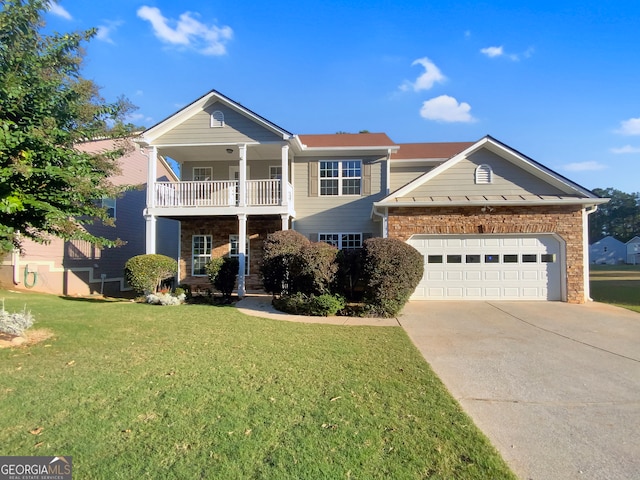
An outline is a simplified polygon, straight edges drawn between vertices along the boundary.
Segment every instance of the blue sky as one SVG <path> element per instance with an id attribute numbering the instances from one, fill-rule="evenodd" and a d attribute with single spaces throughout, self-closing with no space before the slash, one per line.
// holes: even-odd
<path id="1" fill-rule="evenodd" d="M 46 16 L 48 29 L 62 32 L 98 27 L 98 35 L 87 46 L 84 75 L 99 84 L 107 101 L 123 94 L 139 107 L 133 122 L 150 127 L 213 88 L 295 134 L 371 131 L 385 132 L 396 142 L 475 141 L 488 134 L 588 188 L 615 188 L 629 193 L 640 191 L 640 4 L 637 0 L 523 1 L 435 1 L 273 1 L 229 2 L 206 0 L 111 0 L 99 2 L 59 0 Z"/>

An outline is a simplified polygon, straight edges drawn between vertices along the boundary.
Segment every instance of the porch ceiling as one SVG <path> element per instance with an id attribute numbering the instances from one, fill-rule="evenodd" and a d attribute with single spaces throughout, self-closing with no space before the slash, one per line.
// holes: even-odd
<path id="1" fill-rule="evenodd" d="M 239 161 L 239 146 L 231 144 L 229 145 L 207 145 L 177 146 L 159 147 L 158 152 L 162 156 L 171 158 L 179 163 L 199 161 L 207 162 L 218 161 Z M 263 144 L 259 145 L 247 145 L 247 160 L 280 160 L 282 155 L 281 145 L 277 144 Z M 228 153 L 226 149 L 232 149 L 233 153 Z"/>

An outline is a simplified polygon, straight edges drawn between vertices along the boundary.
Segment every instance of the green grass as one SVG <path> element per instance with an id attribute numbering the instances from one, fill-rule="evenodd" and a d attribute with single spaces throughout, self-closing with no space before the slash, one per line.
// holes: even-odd
<path id="1" fill-rule="evenodd" d="M 123 302 L 104 302 L 0 291 L 9 311 L 21 310 L 25 304 L 38 320 L 34 328 L 51 328 L 56 336 L 31 347 L 0 350 L 0 442 L 2 455 L 72 455 L 76 478 L 116 479 L 146 478 L 383 479 L 515 479 L 499 455 L 459 407 L 399 327 L 351 327 L 293 323 L 248 317 L 233 308 L 196 305 L 165 307 Z M 42 428 L 38 436 L 29 432 Z"/>
<path id="2" fill-rule="evenodd" d="M 590 279 L 591 297 L 597 301 L 614 304 L 635 311 L 640 312 L 640 265 L 590 265 Z"/>

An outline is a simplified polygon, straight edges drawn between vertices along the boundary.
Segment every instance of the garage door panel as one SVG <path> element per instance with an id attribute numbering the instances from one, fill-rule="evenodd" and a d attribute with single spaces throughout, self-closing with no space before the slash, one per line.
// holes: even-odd
<path id="1" fill-rule="evenodd" d="M 425 256 L 425 273 L 412 299 L 545 299 L 560 300 L 562 296 L 561 267 L 561 245 L 559 240 L 550 234 L 520 236 L 476 235 L 451 236 L 447 235 L 421 235 L 408 240 Z"/>

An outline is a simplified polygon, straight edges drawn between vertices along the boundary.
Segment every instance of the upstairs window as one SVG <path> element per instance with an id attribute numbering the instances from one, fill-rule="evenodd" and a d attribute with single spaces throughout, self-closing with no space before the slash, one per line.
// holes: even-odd
<path id="1" fill-rule="evenodd" d="M 362 165 L 360 160 L 346 160 L 344 161 L 323 161 L 319 162 L 320 189 L 320 196 L 361 195 L 362 171 Z"/>
<path id="2" fill-rule="evenodd" d="M 493 172 L 491 167 L 486 164 L 482 164 L 477 167 L 475 171 L 475 184 L 491 184 L 493 180 Z"/>
<path id="3" fill-rule="evenodd" d="M 224 118 L 224 113 L 221 111 L 217 110 L 213 112 L 212 113 L 210 117 L 210 127 L 213 128 L 217 128 L 224 127 L 225 123 Z"/>

